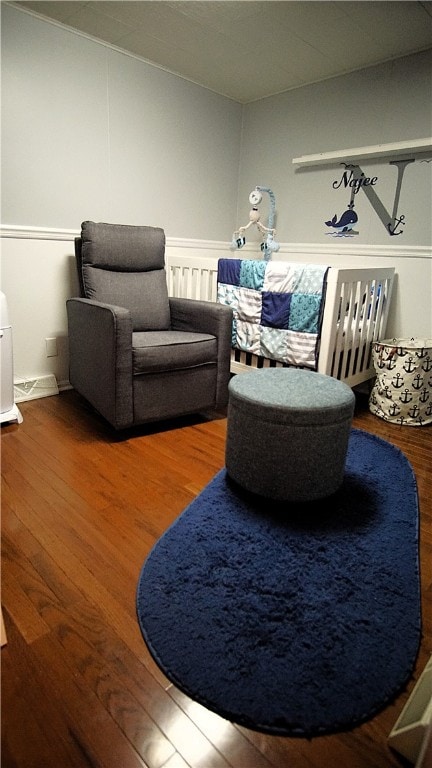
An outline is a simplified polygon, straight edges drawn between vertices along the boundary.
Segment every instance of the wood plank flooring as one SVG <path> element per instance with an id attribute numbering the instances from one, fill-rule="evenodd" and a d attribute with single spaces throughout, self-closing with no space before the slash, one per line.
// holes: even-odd
<path id="1" fill-rule="evenodd" d="M 72 390 L 53 397 L 22 403 L 23 424 L 2 425 L 2 603 L 7 642 L 2 648 L 2 768 L 312 768 L 378 768 L 404 766 L 408 763 L 388 747 L 387 737 L 432 651 L 432 516 L 431 427 L 420 428 L 392 426 L 369 413 L 365 396 L 358 396 L 354 426 L 376 434 L 398 446 L 410 460 L 417 477 L 421 514 L 421 561 L 423 638 L 413 677 L 405 691 L 375 718 L 349 732 L 308 740 L 269 736 L 236 726 L 201 707 L 170 684 L 152 660 L 141 637 L 135 614 L 135 592 L 140 569 L 154 542 L 223 466 L 227 419 L 187 418 L 165 424 L 135 429 L 125 435 L 114 433 Z"/>

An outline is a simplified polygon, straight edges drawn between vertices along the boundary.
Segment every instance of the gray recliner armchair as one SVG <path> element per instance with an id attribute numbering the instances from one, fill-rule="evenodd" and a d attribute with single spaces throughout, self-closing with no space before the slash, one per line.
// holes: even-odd
<path id="1" fill-rule="evenodd" d="M 69 373 L 70 383 L 116 430 L 205 410 L 220 410 L 227 405 L 230 362 L 232 311 L 224 305 L 203 301 L 168 297 L 165 267 L 165 235 L 163 229 L 149 226 L 131 226 L 84 221 L 82 225 L 81 236 L 74 241 L 81 296 L 67 300 L 70 369 Z"/>

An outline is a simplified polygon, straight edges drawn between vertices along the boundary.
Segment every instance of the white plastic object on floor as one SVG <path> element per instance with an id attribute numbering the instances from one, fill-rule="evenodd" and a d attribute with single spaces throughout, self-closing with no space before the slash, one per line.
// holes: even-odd
<path id="1" fill-rule="evenodd" d="M 0 333 L 1 355 L 1 383 L 0 396 L 1 400 L 0 407 L 0 423 L 15 421 L 21 423 L 23 419 L 21 414 L 14 400 L 13 369 L 13 357 L 12 330 L 9 319 L 6 297 L 4 293 L 0 292 Z"/>
<path id="2" fill-rule="evenodd" d="M 419 768 L 426 768 L 425 753 L 430 747 L 431 730 L 432 726 L 432 655 L 419 678 L 409 698 L 389 735 L 388 740 L 389 745 Z"/>

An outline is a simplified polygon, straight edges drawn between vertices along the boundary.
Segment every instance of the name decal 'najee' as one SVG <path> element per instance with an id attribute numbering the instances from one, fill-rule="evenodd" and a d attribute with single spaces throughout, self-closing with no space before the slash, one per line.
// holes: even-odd
<path id="1" fill-rule="evenodd" d="M 334 231 L 330 234 L 335 237 L 351 237 L 360 233 L 352 228 L 359 218 L 354 210 L 354 197 L 362 189 L 389 235 L 394 236 L 403 234 L 403 228 L 405 224 L 405 214 L 398 215 L 398 208 L 403 177 L 407 165 L 415 162 L 414 158 L 400 160 L 393 160 L 388 163 L 397 167 L 397 177 L 392 214 L 389 213 L 374 189 L 378 181 L 378 176 L 366 176 L 360 166 L 342 163 L 346 169 L 342 174 L 340 179 L 336 179 L 332 184 L 333 189 L 345 188 L 350 190 L 350 201 L 346 209 L 339 218 L 336 214 L 330 219 L 325 222 L 326 226 L 332 227 Z"/>
<path id="2" fill-rule="evenodd" d="M 369 185 L 375 185 L 378 180 L 377 176 L 371 177 L 366 177 L 362 171 L 360 178 L 355 177 L 352 168 L 349 173 L 345 170 L 339 182 L 336 179 L 331 186 L 335 189 L 337 189 L 343 185 L 345 188 L 349 187 L 353 188 L 354 195 L 358 193 L 362 186 L 365 187 Z"/>

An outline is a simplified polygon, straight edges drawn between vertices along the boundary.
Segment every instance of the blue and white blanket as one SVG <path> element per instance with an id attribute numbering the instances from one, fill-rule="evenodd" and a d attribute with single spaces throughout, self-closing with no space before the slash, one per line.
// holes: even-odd
<path id="1" fill-rule="evenodd" d="M 320 333 L 327 266 L 276 261 L 229 259 L 219 259 L 217 301 L 233 308 L 232 347 L 291 365 L 317 369 L 317 349 Z"/>

